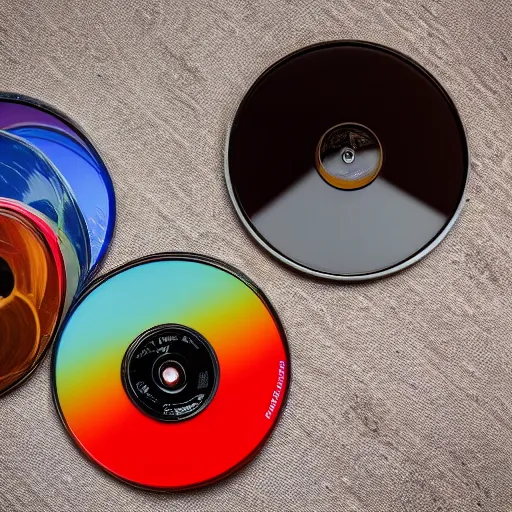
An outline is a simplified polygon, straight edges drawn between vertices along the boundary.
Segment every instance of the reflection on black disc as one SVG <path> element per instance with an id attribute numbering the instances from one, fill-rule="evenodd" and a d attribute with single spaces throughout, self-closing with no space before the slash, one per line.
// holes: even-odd
<path id="1" fill-rule="evenodd" d="M 415 62 L 390 49 L 368 43 L 347 41 L 320 44 L 299 51 L 274 64 L 253 85 L 238 108 L 229 136 L 226 160 L 226 178 L 231 197 L 242 221 L 259 243 L 284 262 L 307 273 L 335 279 L 359 280 L 386 275 L 414 263 L 435 247 L 446 234 L 459 214 L 467 178 L 468 150 L 463 127 L 453 102 L 435 79 Z"/>

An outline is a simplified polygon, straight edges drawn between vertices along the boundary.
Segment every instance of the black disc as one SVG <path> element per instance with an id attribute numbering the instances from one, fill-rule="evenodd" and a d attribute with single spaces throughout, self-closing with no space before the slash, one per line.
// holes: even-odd
<path id="1" fill-rule="evenodd" d="M 226 179 L 231 198 L 244 225 L 260 244 L 282 261 L 295 268 L 314 275 L 341 280 L 359 280 L 382 276 L 404 268 L 419 260 L 437 245 L 452 226 L 462 207 L 468 169 L 468 149 L 463 127 L 453 102 L 437 81 L 415 62 L 393 50 L 376 45 L 353 40 L 320 44 L 303 49 L 277 62 L 256 81 L 240 104 L 230 131 L 226 155 Z"/>

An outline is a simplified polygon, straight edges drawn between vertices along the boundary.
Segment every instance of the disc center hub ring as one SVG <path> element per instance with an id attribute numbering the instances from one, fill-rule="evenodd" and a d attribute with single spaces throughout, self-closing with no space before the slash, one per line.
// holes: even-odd
<path id="1" fill-rule="evenodd" d="M 342 123 L 327 130 L 321 138 L 316 148 L 315 161 L 317 170 L 324 180 L 334 187 L 345 190 L 352 190 L 361 188 L 371 183 L 377 176 L 381 168 L 383 160 L 382 147 L 377 137 L 369 128 L 357 123 Z"/>
<path id="2" fill-rule="evenodd" d="M 200 333 L 186 326 L 174 324 L 166 324 L 151 328 L 138 336 L 128 348 L 122 361 L 121 374 L 123 385 L 132 402 L 142 411 L 155 419 L 166 422 L 175 422 L 194 417 L 205 409 L 215 395 L 219 379 L 219 367 L 216 355 L 210 344 Z"/>

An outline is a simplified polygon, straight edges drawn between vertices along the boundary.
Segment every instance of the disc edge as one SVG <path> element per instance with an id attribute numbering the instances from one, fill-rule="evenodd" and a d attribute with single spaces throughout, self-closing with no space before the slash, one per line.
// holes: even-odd
<path id="1" fill-rule="evenodd" d="M 249 464 L 262 450 L 276 428 L 286 407 L 292 380 L 291 354 L 285 330 L 275 309 L 262 290 L 246 275 L 235 267 L 216 258 L 202 254 L 187 252 L 162 252 L 144 256 L 127 262 L 96 278 L 81 292 L 70 309 L 65 320 L 60 325 L 52 344 L 50 383 L 53 403 L 60 421 L 72 443 L 76 446 L 83 457 L 115 479 L 138 489 L 151 492 L 170 493 L 188 491 L 201 488 L 218 482 L 231 476 Z M 57 353 L 63 331 L 70 317 L 85 298 L 105 281 L 126 270 L 147 263 L 171 260 L 194 261 L 200 263 L 208 264 L 231 274 L 240 280 L 253 291 L 268 309 L 278 329 L 283 345 L 287 361 L 287 367 L 286 388 L 282 398 L 282 403 L 268 432 L 250 454 L 237 464 L 225 472 L 213 478 L 192 485 L 180 487 L 157 487 L 142 485 L 120 477 L 90 456 L 84 446 L 71 432 L 60 407 L 56 386 L 56 363 Z"/>

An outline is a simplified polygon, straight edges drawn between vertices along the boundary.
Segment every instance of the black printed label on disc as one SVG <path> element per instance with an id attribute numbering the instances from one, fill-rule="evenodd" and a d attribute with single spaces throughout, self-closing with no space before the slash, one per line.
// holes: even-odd
<path id="1" fill-rule="evenodd" d="M 124 387 L 133 403 L 147 414 L 156 419 L 169 422 L 184 420 L 193 417 L 205 408 L 214 396 L 218 384 L 219 374 L 218 362 L 212 347 L 203 336 L 189 327 L 172 324 L 154 327 L 138 336 L 128 349 L 122 362 L 122 379 Z"/>

